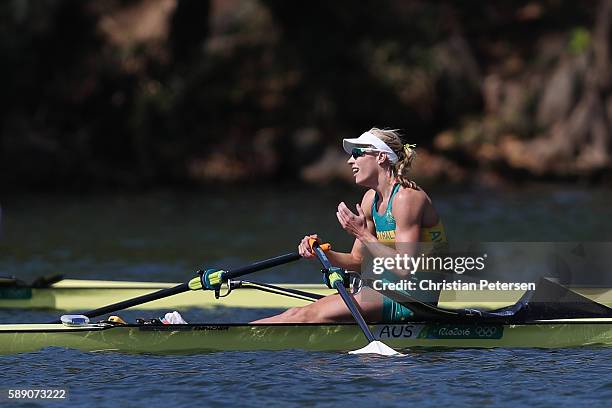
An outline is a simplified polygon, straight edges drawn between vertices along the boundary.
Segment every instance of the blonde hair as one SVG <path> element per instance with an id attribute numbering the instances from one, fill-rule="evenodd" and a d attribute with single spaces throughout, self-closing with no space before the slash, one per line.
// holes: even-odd
<path id="1" fill-rule="evenodd" d="M 398 157 L 398 161 L 394 164 L 390 162 L 392 175 L 397 178 L 401 185 L 405 187 L 416 189 L 418 188 L 415 182 L 411 180 L 408 175 L 412 167 L 412 163 L 416 157 L 415 145 L 404 144 L 398 129 L 381 129 L 374 127 L 368 131 L 381 140 L 391 148 L 395 152 Z"/>

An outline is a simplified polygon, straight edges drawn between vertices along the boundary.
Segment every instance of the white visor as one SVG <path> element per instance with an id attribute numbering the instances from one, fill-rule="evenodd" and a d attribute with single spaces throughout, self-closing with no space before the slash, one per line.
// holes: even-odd
<path id="1" fill-rule="evenodd" d="M 343 139 L 343 148 L 348 154 L 352 154 L 352 149 L 356 147 L 361 147 L 361 148 L 373 146 L 375 150 L 386 153 L 391 163 L 397 163 L 398 159 L 397 155 L 389 146 L 376 136 L 369 132 L 365 132 L 357 138 L 347 139 Z"/>

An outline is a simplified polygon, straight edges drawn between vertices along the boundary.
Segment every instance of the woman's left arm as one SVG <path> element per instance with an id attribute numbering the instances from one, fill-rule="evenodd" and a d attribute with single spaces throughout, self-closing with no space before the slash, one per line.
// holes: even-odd
<path id="1" fill-rule="evenodd" d="M 404 244 L 409 243 L 417 243 L 420 241 L 421 227 L 424 211 L 428 202 L 427 197 L 422 191 L 409 189 L 403 189 L 396 196 L 392 211 L 396 224 L 396 230 L 395 239 L 396 243 Z"/>
<path id="2" fill-rule="evenodd" d="M 396 226 L 395 233 L 395 248 L 388 247 L 381 244 L 368 246 L 374 257 L 395 257 L 399 256 L 402 260 L 416 256 L 419 250 L 419 243 L 421 235 L 421 229 L 422 219 L 427 202 L 427 198 L 425 194 L 418 190 L 406 189 L 402 189 L 397 194 L 394 200 L 392 211 Z M 415 271 L 409 266 L 405 270 L 406 266 L 413 263 L 401 261 L 401 266 L 394 268 L 388 268 L 388 270 L 401 278 L 405 278 Z"/>
<path id="3" fill-rule="evenodd" d="M 345 230 L 355 236 L 371 254 L 373 258 L 393 258 L 399 255 L 413 257 L 417 251 L 420 238 L 421 221 L 427 200 L 425 194 L 416 190 L 405 189 L 398 192 L 394 200 L 392 212 L 396 223 L 396 230 L 395 235 L 396 249 L 380 243 L 375 235 L 365 227 L 365 215 L 361 207 L 357 206 L 357 214 L 352 213 L 343 202 L 338 206 L 338 219 Z M 403 278 L 412 271 L 393 269 L 392 272 Z"/>

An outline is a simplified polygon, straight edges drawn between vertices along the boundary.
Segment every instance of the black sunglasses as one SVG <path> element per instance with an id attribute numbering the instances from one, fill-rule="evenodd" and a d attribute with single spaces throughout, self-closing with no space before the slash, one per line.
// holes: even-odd
<path id="1" fill-rule="evenodd" d="M 353 159 L 356 159 L 365 155 L 366 153 L 373 152 L 374 150 L 367 148 L 362 148 L 354 147 L 351 152 L 351 157 L 352 155 Z"/>

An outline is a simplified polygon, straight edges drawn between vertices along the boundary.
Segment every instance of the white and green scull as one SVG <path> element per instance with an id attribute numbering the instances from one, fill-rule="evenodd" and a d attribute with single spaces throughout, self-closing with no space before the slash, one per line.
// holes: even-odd
<path id="1" fill-rule="evenodd" d="M 203 324 L 181 325 L 120 325 L 98 324 L 70 327 L 59 324 L 32 324 L 0 325 L 0 354 L 31 352 L 50 347 L 58 347 L 89 351 L 110 351 L 163 354 L 226 351 L 280 350 L 295 349 L 321 351 L 344 351 L 359 348 L 367 343 L 358 326 L 354 324 L 291 324 L 269 325 L 229 324 Z M 370 326 L 374 336 L 393 348 L 400 349 L 416 347 L 487 348 L 527 348 L 612 347 L 612 318 L 593 318 L 589 319 L 563 319 L 535 321 L 526 324 L 414 322 L 403 324 L 382 324 Z"/>
<path id="2" fill-rule="evenodd" d="M 250 273 L 300 259 L 299 253 L 290 253 L 229 271 L 207 270 L 185 283 L 91 310 L 72 320 L 42 324 L 0 324 L 0 354 L 31 352 L 50 347 L 59 347 L 90 351 L 108 350 L 133 353 L 189 353 L 234 350 L 273 350 L 296 349 L 324 351 L 344 351 L 378 343 L 400 349 L 411 347 L 512 348 L 612 347 L 612 309 L 605 304 L 609 299 L 610 289 L 567 288 L 542 278 L 534 291 L 513 294 L 521 299 L 505 298 L 490 304 L 482 298 L 470 297 L 458 300 L 460 293 L 450 294 L 450 301 L 442 296 L 436 305 L 420 301 L 408 293 L 403 300 L 414 313 L 414 320 L 399 323 L 367 325 L 357 310 L 352 312 L 358 324 L 245 324 L 202 323 L 196 324 L 126 324 L 122 321 L 89 323 L 89 319 L 132 307 L 189 292 L 202 293 L 201 289 L 218 293 L 223 284 Z M 262 287 L 256 289 L 311 301 L 321 296 L 258 283 Z M 327 265 L 325 270 L 335 277 L 336 288 L 346 302 L 348 295 L 339 288 L 341 270 Z M 243 286 L 221 302 L 245 290 Z M 321 261 L 324 265 L 328 262 L 319 248 Z M 474 308 L 478 303 L 489 308 Z M 254 299 L 249 299 L 249 307 L 253 307 Z"/>

